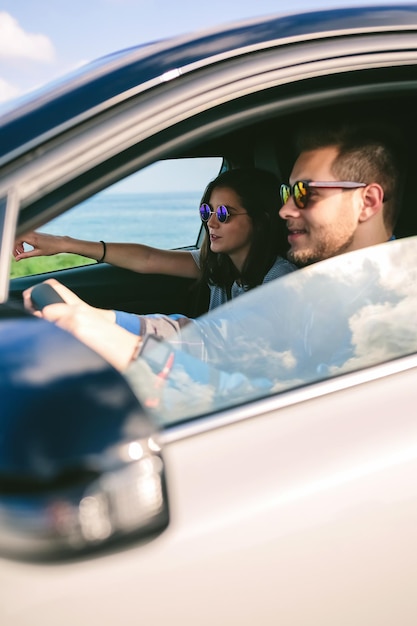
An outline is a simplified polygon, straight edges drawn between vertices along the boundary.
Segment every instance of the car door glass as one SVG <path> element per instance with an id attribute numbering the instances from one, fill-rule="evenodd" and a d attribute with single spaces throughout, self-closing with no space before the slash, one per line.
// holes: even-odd
<path id="1" fill-rule="evenodd" d="M 358 372 L 417 352 L 416 281 L 416 237 L 384 243 L 337 256 L 283 276 L 219 307 L 182 328 L 180 340 L 176 337 L 169 344 L 172 356 L 170 360 L 165 356 L 157 371 L 162 371 L 170 363 L 169 374 L 163 387 L 152 385 L 148 370 L 155 373 L 154 364 L 162 350 L 141 356 L 127 373 L 144 405 L 155 406 L 158 419 L 164 425 L 241 405 L 252 400 L 307 386 L 317 382 L 336 378 L 350 372 Z"/>
<path id="2" fill-rule="evenodd" d="M 217 176 L 222 166 L 222 157 L 176 159 L 161 161 L 141 170 L 100 192 L 40 228 L 39 231 L 56 235 L 66 235 L 74 238 L 97 241 L 140 243 L 166 249 L 189 247 L 196 246 L 201 227 L 201 222 L 198 211 L 199 203 L 208 182 Z M 93 260 L 71 254 L 62 254 L 49 257 L 37 257 L 12 263 L 11 277 L 42 273 L 95 262 Z"/>

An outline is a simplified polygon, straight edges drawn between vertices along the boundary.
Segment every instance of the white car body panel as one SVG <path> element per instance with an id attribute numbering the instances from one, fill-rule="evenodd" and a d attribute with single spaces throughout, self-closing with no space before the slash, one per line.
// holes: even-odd
<path id="1" fill-rule="evenodd" d="M 37 565 L 12 562 L 0 568 L 0 622 L 12 626 L 29 626 L 35 620 L 45 626 L 65 625 L 90 623 L 99 610 L 101 626 L 109 626 L 126 620 L 163 624 L 167 618 L 174 624 L 274 624 L 305 625 L 312 617 L 320 625 L 391 624 L 413 625 L 417 602 L 414 589 L 417 572 L 417 547 L 408 543 L 416 524 L 417 422 L 407 409 L 416 397 L 414 389 L 415 369 L 331 394 L 195 436 L 176 439 L 165 447 L 172 520 L 164 534 L 154 541 L 84 562 Z M 195 463 L 195 459 L 206 459 L 205 463 Z"/>

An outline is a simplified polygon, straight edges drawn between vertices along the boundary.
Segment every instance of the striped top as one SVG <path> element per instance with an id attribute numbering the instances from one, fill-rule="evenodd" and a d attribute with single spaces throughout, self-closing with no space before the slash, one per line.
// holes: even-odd
<path id="1" fill-rule="evenodd" d="M 280 256 L 278 256 L 274 263 L 265 276 L 261 284 L 263 284 L 280 277 L 297 269 L 297 266 Z M 210 296 L 209 311 L 228 301 L 227 293 L 225 288 L 209 284 L 210 292 Z M 231 300 L 248 291 L 248 287 L 245 285 L 239 285 L 236 281 L 232 284 L 231 293 Z M 200 268 L 200 250 L 193 250 L 191 253 L 198 267 Z"/>

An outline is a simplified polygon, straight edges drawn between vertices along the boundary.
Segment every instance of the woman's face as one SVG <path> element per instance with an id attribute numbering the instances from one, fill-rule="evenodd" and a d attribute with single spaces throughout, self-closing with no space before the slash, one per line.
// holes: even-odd
<path id="1" fill-rule="evenodd" d="M 212 211 L 216 211 L 218 206 L 223 205 L 227 207 L 230 216 L 225 223 L 221 223 L 218 219 L 215 213 L 212 213 L 207 224 L 211 250 L 216 253 L 222 253 L 228 255 L 238 270 L 241 271 L 250 249 L 253 236 L 253 228 L 252 221 L 245 209 L 241 204 L 238 196 L 235 191 L 227 187 L 215 187 L 208 201 Z"/>

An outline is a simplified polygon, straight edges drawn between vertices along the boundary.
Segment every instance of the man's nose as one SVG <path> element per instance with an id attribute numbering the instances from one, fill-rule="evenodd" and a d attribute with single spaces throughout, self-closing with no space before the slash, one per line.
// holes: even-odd
<path id="1" fill-rule="evenodd" d="M 280 216 L 284 221 L 292 217 L 298 217 L 300 214 L 300 209 L 296 205 L 291 195 L 287 202 L 283 205 L 279 211 Z"/>

